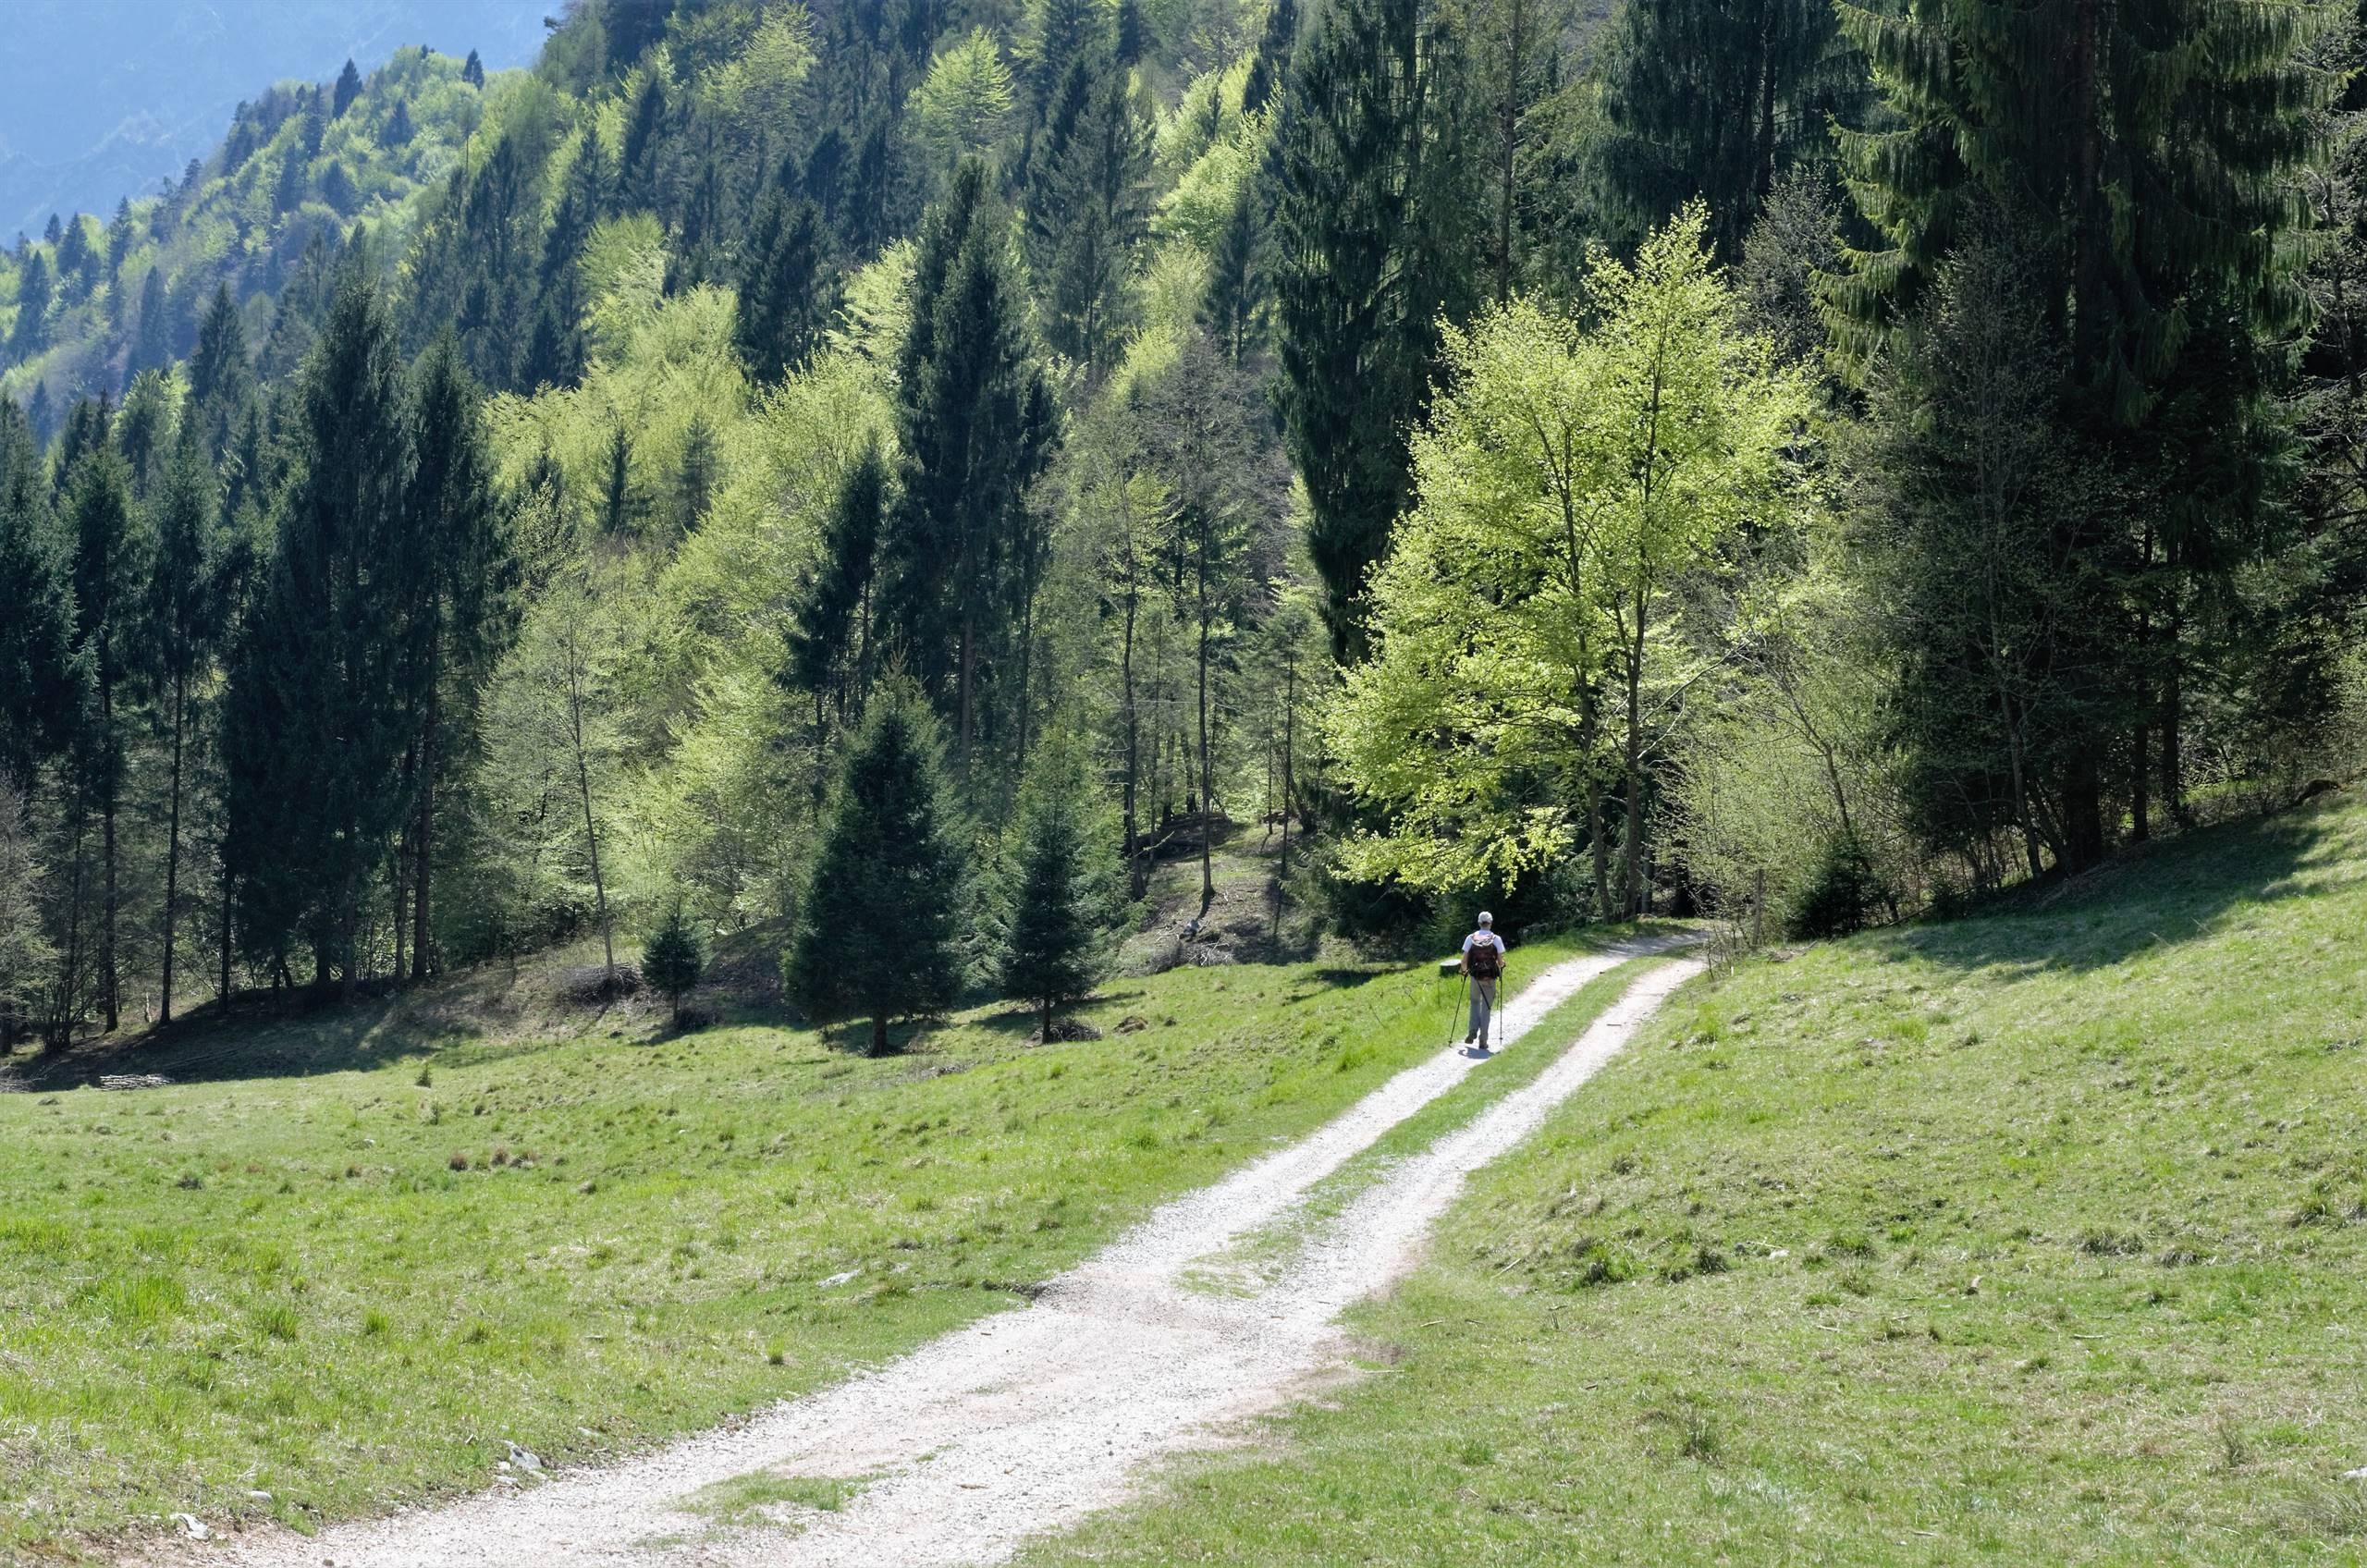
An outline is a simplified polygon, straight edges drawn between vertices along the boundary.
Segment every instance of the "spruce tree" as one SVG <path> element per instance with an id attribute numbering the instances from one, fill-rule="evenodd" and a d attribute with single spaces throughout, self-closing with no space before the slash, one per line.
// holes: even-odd
<path id="1" fill-rule="evenodd" d="M 1033 120 L 1039 125 L 1050 115 L 1053 103 L 1073 65 L 1089 54 L 1110 47 L 1110 32 L 1098 0 L 1035 0 L 1024 55 L 1024 69 Z"/>
<path id="2" fill-rule="evenodd" d="M 333 120 L 341 118 L 351 104 L 362 95 L 363 83 L 354 61 L 349 56 L 334 84 L 331 111 L 329 116 Z"/>
<path id="3" fill-rule="evenodd" d="M 389 311 L 374 285 L 356 271 L 338 288 L 319 342 L 303 367 L 290 434 L 297 453 L 264 586 L 243 626 L 227 720 L 233 861 L 241 914 L 257 954 L 283 967 L 295 941 L 311 946 L 316 984 L 338 980 L 349 998 L 361 978 L 361 930 L 367 897 L 411 799 L 401 762 L 417 730 L 404 684 L 411 668 L 411 583 L 402 570 L 411 465 L 400 363 Z"/>
<path id="4" fill-rule="evenodd" d="M 1015 833 L 1016 855 L 1005 894 L 1006 911 L 998 966 L 999 986 L 1005 998 L 1032 1003 L 1040 1014 L 1040 1039 L 1049 1044 L 1057 1010 L 1087 997 L 1102 973 L 1104 920 L 1111 884 L 1107 842 L 1096 842 L 1101 821 L 1089 772 L 1073 744 L 1056 741 L 1040 749 L 1023 796 Z"/>
<path id="5" fill-rule="evenodd" d="M 818 1023 L 868 1016 L 872 1055 L 887 1052 L 890 1021 L 940 1010 L 954 998 L 959 978 L 954 930 L 962 892 L 962 863 L 944 802 L 931 725 L 925 707 L 908 692 L 896 692 L 875 704 L 845 766 L 798 914 L 798 930 L 786 962 L 786 978 L 791 999 Z"/>
<path id="6" fill-rule="evenodd" d="M 668 999 L 673 1024 L 679 1029 L 683 1022 L 682 1000 L 696 985 L 705 967 L 706 956 L 703 944 L 678 904 L 665 922 L 644 943 L 641 969 L 644 983 Z"/>
<path id="7" fill-rule="evenodd" d="M 747 239 L 741 264 L 735 339 L 754 382 L 777 383 L 805 361 L 836 308 L 836 282 L 828 274 L 820 214 L 811 202 L 778 190 L 767 198 Z"/>
<path id="8" fill-rule="evenodd" d="M 1830 124 L 1862 124 L 1868 94 L 1865 60 L 1838 38 L 1834 9 L 1822 0 L 1636 0 L 1619 11 L 1605 72 L 1602 106 L 1607 139 L 1598 160 L 1612 215 L 1627 237 L 1639 239 L 1697 197 L 1708 203 L 1717 253 L 1727 263 L 1738 258 L 1742 238 L 1783 174 L 1797 164 L 1831 165 Z"/>
<path id="9" fill-rule="evenodd" d="M 485 73 L 478 51 L 472 48 L 465 58 L 460 74 L 462 81 L 472 87 L 481 91 L 484 86 Z"/>
<path id="10" fill-rule="evenodd" d="M 884 557 L 897 563 L 885 605 L 890 632 L 928 694 L 954 716 L 959 757 L 966 778 L 977 730 L 979 696 L 999 634 L 1016 623 L 1026 580 L 1022 570 L 1029 488 L 1048 460 L 1056 425 L 1050 389 L 1027 340 L 1025 307 L 1007 256 L 1007 225 L 989 194 L 985 165 L 972 158 L 958 170 L 948 201 L 932 211 L 921 239 L 912 292 L 913 321 L 900 353 L 898 384 L 902 481 Z"/>
<path id="11" fill-rule="evenodd" d="M 107 1032 L 119 1026 L 121 888 L 118 832 L 124 769 L 125 685 L 140 644 L 139 585 L 148 570 L 149 545 L 133 499 L 131 472 L 102 423 L 96 441 L 77 459 L 66 496 L 67 529 L 71 540 L 77 646 L 92 680 L 97 711 L 82 731 L 76 765 L 81 788 L 97 804 L 102 823 L 103 909 L 99 952 L 99 998 Z"/>
<path id="12" fill-rule="evenodd" d="M 477 700 L 502 643 L 504 598 L 513 570 L 501 525 L 491 447 L 484 423 L 482 396 L 462 364 L 456 341 L 448 334 L 438 339 L 414 371 L 409 401 L 411 466 L 398 574 L 407 600 L 400 621 L 410 637 L 402 698 L 413 717 L 413 733 L 404 766 L 417 796 L 408 834 L 409 865 L 404 876 L 411 900 L 411 978 L 424 979 L 435 964 L 434 886 L 442 782 L 469 753 Z"/>
<path id="13" fill-rule="evenodd" d="M 172 361 L 172 344 L 168 298 L 162 265 L 151 266 L 142 284 L 138 337 L 129 365 L 130 372 L 163 369 Z"/>
<path id="14" fill-rule="evenodd" d="M 1244 113 L 1255 113 L 1274 98 L 1289 72 L 1300 26 L 1300 12 L 1297 0 L 1271 0 L 1243 92 Z"/>
<path id="15" fill-rule="evenodd" d="M 36 767 L 60 754 L 71 735 L 85 667 L 77 655 L 74 602 L 68 552 L 55 527 L 49 489 L 30 423 L 11 400 L 0 397 L 0 778 L 29 788 Z"/>
<path id="16" fill-rule="evenodd" d="M 1079 64 L 1086 83 L 1072 124 L 1065 127 L 1039 172 L 1029 216 L 1032 266 L 1044 308 L 1043 320 L 1048 342 L 1098 375 L 1112 363 L 1131 319 L 1130 289 L 1136 252 L 1148 229 L 1153 134 L 1149 116 L 1135 96 L 1129 75 L 1102 54 Z"/>
<path id="17" fill-rule="evenodd" d="M 188 371 L 188 400 L 211 458 L 219 462 L 230 447 L 237 423 L 253 392 L 253 373 L 248 355 L 241 314 L 227 283 L 219 284 L 202 323 Z"/>
<path id="18" fill-rule="evenodd" d="M 1424 0 L 1335 0 L 1296 53 L 1272 153 L 1274 211 L 1270 237 L 1282 376 L 1278 391 L 1289 447 L 1306 483 L 1311 511 L 1309 551 L 1327 589 L 1326 616 L 1336 653 L 1362 656 L 1364 575 L 1386 551 L 1391 526 L 1411 493 L 1409 433 L 1426 410 L 1441 321 L 1467 315 L 1476 290 L 1470 240 L 1472 205 L 1457 125 L 1462 112 L 1461 62 L 1450 25 Z"/>
<path id="19" fill-rule="evenodd" d="M 1209 258 L 1207 287 L 1196 315 L 1201 328 L 1233 362 L 1239 363 L 1260 345 L 1267 330 L 1269 305 L 1258 260 L 1259 237 L 1257 186 L 1245 179 Z"/>
<path id="20" fill-rule="evenodd" d="M 2121 746 L 2142 754 L 2160 733 L 2165 804 L 2181 809 L 2178 752 L 2195 601 L 2225 595 L 2238 569 L 2273 547 L 2274 428 L 2255 361 L 2303 318 L 2294 183 L 2319 150 L 2320 116 L 2338 84 L 2318 57 L 2325 17 L 2303 8 L 2261 8 L 2232 0 L 2147 0 L 2114 8 L 2066 0 L 2033 9 L 1995 0 L 1937 0 L 1900 15 L 1842 5 L 1842 31 L 1871 61 L 1888 104 L 1885 127 L 1841 137 L 1841 158 L 1864 216 L 1883 238 L 1830 286 L 1828 316 L 1853 361 L 1867 365 L 1915 316 L 1956 253 L 2000 230 L 2042 270 L 2047 331 L 2066 345 L 2061 408 L 2129 502 L 2067 516 L 2046 545 L 2060 575 L 2091 596 L 2063 622 L 2084 741 L 2063 761 L 2061 864 L 2082 870 L 2105 853 Z M 2195 462 L 2180 389 L 2212 388 L 2207 461 Z"/>
<path id="21" fill-rule="evenodd" d="M 141 627 L 142 674 L 161 710 L 169 739 L 159 1023 L 170 1023 L 174 996 L 187 758 L 193 723 L 193 688 L 211 672 L 228 616 L 227 542 L 218 525 L 218 481 L 197 421 L 184 420 L 155 498 L 153 529 L 155 551 Z"/>
<path id="22" fill-rule="evenodd" d="M 53 295 L 46 254 L 37 251 L 22 262 L 18 272 L 18 312 L 8 343 L 9 354 L 20 361 L 32 358 L 48 343 L 45 318 Z"/>
<path id="23" fill-rule="evenodd" d="M 828 704 L 834 702 L 842 720 L 862 711 L 876 653 L 873 611 L 877 545 L 888 512 L 889 470 L 877 440 L 868 442 L 841 482 L 824 521 L 819 559 L 802 582 L 797 611 L 788 631 L 786 682 L 812 699 L 816 764 L 815 793 L 817 815 L 824 788 L 823 758 L 827 753 Z"/>

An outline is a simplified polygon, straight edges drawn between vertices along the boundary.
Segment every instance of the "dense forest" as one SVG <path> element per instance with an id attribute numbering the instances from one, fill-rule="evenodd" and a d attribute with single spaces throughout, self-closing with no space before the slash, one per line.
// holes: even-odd
<path id="1" fill-rule="evenodd" d="M 2354 15 L 2231 0 L 1920 0 L 1905 9 L 1800 0 L 575 0 L 527 72 L 407 48 L 377 71 L 264 92 L 170 194 L 55 220 L 0 256 L 0 1038 L 127 1029 L 253 990 L 389 983 L 593 936 L 688 974 L 713 937 L 767 933 L 798 1006 L 821 1018 L 919 1012 L 978 986 L 1051 1011 L 1085 990 L 1161 856 L 1206 850 L 1218 822 L 1272 825 L 1287 843 L 1275 918 L 1298 933 L 1403 934 L 1482 896 L 1517 925 L 1705 909 L 1767 940 L 1915 915 L 2023 878 L 2082 874 L 2130 842 L 2294 793 L 2358 751 L 2367 257 Z M 899 932 L 896 963 L 863 961 L 849 936 Z"/>

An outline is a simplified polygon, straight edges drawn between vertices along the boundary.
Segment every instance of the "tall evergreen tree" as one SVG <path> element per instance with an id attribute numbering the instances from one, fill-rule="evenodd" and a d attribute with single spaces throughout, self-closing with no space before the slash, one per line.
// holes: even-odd
<path id="1" fill-rule="evenodd" d="M 49 491 L 30 423 L 10 399 L 0 398 L 0 776 L 21 789 L 31 786 L 36 766 L 60 754 L 71 734 L 84 668 L 77 657 L 75 615 L 69 556 L 55 529 Z"/>
<path id="2" fill-rule="evenodd" d="M 1078 66 L 1086 81 L 1072 124 L 1062 128 L 1039 171 L 1028 217 L 1032 267 L 1045 306 L 1043 323 L 1049 344 L 1098 374 L 1114 360 L 1131 316 L 1130 288 L 1135 254 L 1148 229 L 1153 136 L 1149 115 L 1138 101 L 1128 74 L 1099 51 Z"/>
<path id="3" fill-rule="evenodd" d="M 804 362 L 835 312 L 837 288 L 828 272 L 820 214 L 812 202 L 776 190 L 766 201 L 742 249 L 735 337 L 754 381 L 767 384 L 777 382 Z"/>
<path id="4" fill-rule="evenodd" d="M 337 978 L 349 997 L 361 978 L 361 929 L 366 900 L 393 834 L 411 805 L 401 760 L 415 735 L 414 716 L 403 697 L 413 639 L 406 616 L 411 592 L 406 574 L 387 567 L 402 558 L 411 464 L 400 363 L 389 312 L 376 288 L 357 271 L 338 289 L 318 346 L 305 363 L 291 435 L 298 453 L 266 582 L 244 625 L 227 714 L 231 845 L 241 915 L 257 953 L 284 968 L 293 941 L 310 944 L 317 985 Z"/>
<path id="5" fill-rule="evenodd" d="M 2022 234 L 2017 248 L 2048 270 L 2046 330 L 2065 345 L 2063 411 L 2137 503 L 2129 513 L 2070 516 L 2049 551 L 2094 597 L 2064 626 L 2088 645 L 2067 663 L 2089 686 L 2075 704 L 2089 716 L 2084 745 L 2064 759 L 2062 863 L 2076 871 L 2104 854 L 2113 753 L 2125 736 L 2157 728 L 2165 743 L 2164 796 L 2177 811 L 2188 615 L 2195 595 L 2224 590 L 2236 568 L 2272 547 L 2262 492 L 2274 466 L 2254 457 L 2197 468 L 2165 423 L 2194 403 L 2176 387 L 2214 386 L 2210 457 L 2260 453 L 2270 414 L 2250 360 L 2301 319 L 2292 178 L 2318 151 L 2319 115 L 2337 85 L 2312 50 L 2327 23 L 2322 12 L 2213 0 L 2148 0 L 2117 7 L 2065 0 L 2031 8 L 1988 0 L 1935 0 L 1901 15 L 1842 5 L 1843 31 L 1871 61 L 1888 102 L 1889 126 L 1842 137 L 1842 157 L 1863 214 L 1884 239 L 1832 285 L 1828 301 L 1844 347 L 1862 364 L 1914 314 L 1950 257 L 1994 227 Z"/>
<path id="6" fill-rule="evenodd" d="M 464 83 L 481 91 L 484 86 L 485 73 L 478 51 L 472 48 L 465 58 L 461 71 L 461 79 Z"/>
<path id="7" fill-rule="evenodd" d="M 1298 49 L 1276 135 L 1273 157 L 1274 215 L 1270 232 L 1282 375 L 1278 392 L 1290 448 L 1306 484 L 1311 511 L 1310 551 L 1327 589 L 1326 617 L 1338 654 L 1362 656 L 1364 575 L 1386 551 L 1391 525 L 1410 496 L 1409 433 L 1426 409 L 1441 321 L 1467 315 L 1475 292 L 1470 242 L 1471 209 L 1459 128 L 1463 111 L 1461 58 L 1449 19 L 1424 0 L 1335 0 Z"/>
<path id="8" fill-rule="evenodd" d="M 362 80 L 354 61 L 349 56 L 334 84 L 331 108 L 329 117 L 333 120 L 341 118 L 351 104 L 361 96 L 363 87 Z"/>
<path id="9" fill-rule="evenodd" d="M 1243 91 L 1243 108 L 1245 113 L 1257 112 L 1272 100 L 1286 80 L 1297 42 L 1301 16 L 1298 0 L 1273 0 L 1268 9 L 1259 42 Z"/>
<path id="10" fill-rule="evenodd" d="M 1257 350 L 1267 332 L 1270 307 L 1259 258 L 1258 191 L 1255 183 L 1245 179 L 1209 258 L 1207 288 L 1197 312 L 1198 324 L 1232 361 L 1238 363 Z"/>
<path id="11" fill-rule="evenodd" d="M 823 791 L 822 758 L 827 754 L 828 705 L 834 701 L 842 720 L 862 711 L 876 657 L 874 608 L 878 542 L 888 515 L 889 473 L 877 442 L 867 443 L 841 483 L 824 521 L 820 557 L 802 585 L 797 611 L 787 635 L 789 686 L 810 696 L 814 705 L 816 806 Z"/>
<path id="12" fill-rule="evenodd" d="M 413 734 L 403 766 L 417 796 L 407 838 L 409 865 L 401 874 L 411 899 L 411 978 L 423 979 L 435 964 L 433 888 L 442 780 L 466 753 L 479 692 L 499 651 L 504 594 L 511 570 L 495 493 L 494 464 L 478 392 L 449 334 L 438 339 L 414 371 L 409 406 L 411 468 L 397 571 L 408 601 L 400 620 L 411 637 L 403 696 L 413 717 Z"/>
<path id="13" fill-rule="evenodd" d="M 997 631 L 1013 622 L 1030 486 L 1046 464 L 1056 430 L 1051 392 L 1026 337 L 1026 310 L 1007 255 L 1006 225 L 989 194 L 985 165 L 965 160 L 945 202 L 931 212 L 921 239 L 912 292 L 913 318 L 898 364 L 902 482 L 886 557 L 898 564 L 884 606 L 891 633 L 932 699 L 950 708 L 957 726 L 957 753 L 966 778 L 977 730 L 978 696 Z"/>
<path id="14" fill-rule="evenodd" d="M 66 516 L 73 550 L 72 570 L 78 646 L 91 671 L 97 703 L 92 723 L 85 727 L 76 768 L 89 797 L 94 798 L 102 823 L 103 911 L 99 937 L 99 996 L 104 1026 L 110 1033 L 119 1025 L 121 885 L 118 834 L 124 769 L 125 683 L 140 644 L 139 587 L 148 569 L 148 541 L 133 499 L 131 472 L 103 425 L 97 442 L 78 459 L 67 493 Z"/>
<path id="15" fill-rule="evenodd" d="M 938 780 L 939 768 L 926 710 L 909 694 L 896 693 L 874 705 L 844 770 L 799 913 L 798 929 L 785 963 L 790 998 L 818 1023 L 869 1016 L 871 1054 L 887 1052 L 890 1021 L 932 1011 L 952 1001 L 959 979 L 954 939 L 963 871 Z"/>
<path id="16" fill-rule="evenodd" d="M 208 455 L 218 461 L 229 448 L 236 423 L 254 388 L 240 312 L 227 283 L 219 284 L 201 325 L 197 343 L 188 368 L 188 399 L 205 439 Z"/>
<path id="17" fill-rule="evenodd" d="M 1613 43 L 1604 71 L 1603 114 L 1608 134 L 1598 159 L 1613 217 L 1636 238 L 1667 221 L 1685 202 L 1699 197 L 1711 214 L 1713 241 L 1723 260 L 1737 259 L 1743 236 L 1784 172 L 1797 164 L 1830 162 L 1830 124 L 1862 124 L 1869 94 L 1864 59 L 1838 37 L 1834 8 L 1823 0 L 1631 0 L 1617 16 Z"/>
<path id="18" fill-rule="evenodd" d="M 19 361 L 31 359 L 47 344 L 46 314 L 53 296 L 48 261 L 44 253 L 36 251 L 21 262 L 18 273 L 17 313 L 8 342 L 10 355 Z"/>
<path id="19" fill-rule="evenodd" d="M 155 550 L 140 638 L 145 684 L 152 688 L 168 734 L 167 814 L 163 904 L 159 1023 L 170 1023 L 174 998 L 187 758 L 191 731 L 193 690 L 211 669 L 227 625 L 228 605 L 225 562 L 228 545 L 218 526 L 218 484 L 199 423 L 185 418 L 161 482 L 153 508 Z"/>
<path id="20" fill-rule="evenodd" d="M 145 370 L 162 369 L 169 365 L 173 357 L 168 297 L 162 266 L 151 266 L 143 282 L 137 339 L 129 369 L 134 374 Z"/>

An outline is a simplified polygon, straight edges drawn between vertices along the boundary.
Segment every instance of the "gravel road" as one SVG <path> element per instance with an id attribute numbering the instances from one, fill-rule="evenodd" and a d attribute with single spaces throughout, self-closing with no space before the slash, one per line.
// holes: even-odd
<path id="1" fill-rule="evenodd" d="M 1167 1204 L 1090 1261 L 1051 1281 L 1032 1305 L 985 1318 L 883 1366 L 722 1429 L 608 1466 L 568 1472 L 537 1485 L 337 1527 L 313 1538 L 251 1535 L 198 1551 L 202 1561 L 251 1568 L 436 1568 L 512 1562 L 555 1568 L 819 1568 L 998 1563 L 1026 1539 L 1122 1501 L 1167 1454 L 1223 1440 L 1227 1427 L 1282 1404 L 1346 1356 L 1337 1315 L 1403 1274 L 1471 1170 L 1513 1148 L 1588 1078 L 1699 963 L 1686 958 L 1650 969 L 1544 1072 L 1421 1153 L 1396 1162 L 1335 1221 L 1317 1231 L 1276 1280 L 1252 1296 L 1209 1294 L 1182 1282 L 1192 1265 L 1282 1214 L 1314 1184 L 1479 1065 L 1454 1048 L 1399 1074 L 1327 1126 L 1212 1186 Z M 757 1475 L 876 1479 L 836 1513 L 776 1505 L 755 1525 L 723 1526 L 690 1502 L 703 1488 Z M 1643 943 L 1566 962 L 1539 975 L 1515 1002 L 1504 1042 L 1514 1047 L 1554 1004 L 1622 961 L 1674 944 Z"/>

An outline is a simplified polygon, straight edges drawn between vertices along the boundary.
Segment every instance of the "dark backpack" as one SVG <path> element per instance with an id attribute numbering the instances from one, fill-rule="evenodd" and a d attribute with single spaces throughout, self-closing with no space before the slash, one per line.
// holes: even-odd
<path id="1" fill-rule="evenodd" d="M 1494 979 L 1501 975 L 1502 954 L 1500 938 L 1490 937 L 1485 942 L 1475 942 L 1465 955 L 1466 973 L 1473 978 Z"/>

